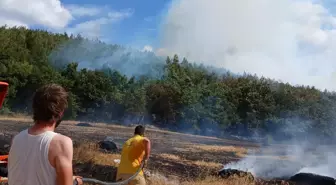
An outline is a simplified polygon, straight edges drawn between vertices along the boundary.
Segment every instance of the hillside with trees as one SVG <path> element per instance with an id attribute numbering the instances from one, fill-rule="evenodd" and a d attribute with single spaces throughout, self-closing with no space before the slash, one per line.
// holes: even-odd
<path id="1" fill-rule="evenodd" d="M 313 87 L 303 86 L 295 86 L 254 75 L 246 74 L 238 76 L 227 72 L 217 73 L 213 72 L 213 68 L 195 64 L 176 55 L 165 58 L 161 58 L 150 52 L 135 51 L 116 45 L 110 45 L 96 40 L 92 41 L 78 36 L 51 33 L 41 30 L 31 30 L 24 28 L 12 28 L 0 27 L 0 81 L 10 82 L 10 89 L 1 114 L 29 113 L 31 109 L 31 98 L 36 88 L 47 83 L 57 83 L 62 85 L 70 92 L 69 107 L 65 119 L 72 119 L 124 124 L 133 123 L 150 123 L 163 128 L 197 134 L 216 136 L 225 136 L 229 134 L 251 136 L 257 131 L 261 135 L 271 135 L 273 139 L 278 140 L 295 136 L 304 138 L 309 133 L 319 137 L 334 137 L 335 126 L 336 100 L 335 93 L 326 91 L 322 92 Z"/>

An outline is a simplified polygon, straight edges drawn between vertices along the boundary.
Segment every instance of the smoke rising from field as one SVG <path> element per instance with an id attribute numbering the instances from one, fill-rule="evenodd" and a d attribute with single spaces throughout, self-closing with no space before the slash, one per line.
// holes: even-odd
<path id="1" fill-rule="evenodd" d="M 317 131 L 307 131 L 308 128 L 312 127 L 311 123 L 298 119 L 287 119 L 287 123 L 270 133 L 272 136 L 277 135 L 277 131 L 280 131 L 280 137 L 282 134 L 281 143 L 277 142 L 259 140 L 261 147 L 257 150 L 250 150 L 246 157 L 237 162 L 233 162 L 225 165 L 223 169 L 236 169 L 250 172 L 255 176 L 268 179 L 279 178 L 288 178 L 300 172 L 311 173 L 336 178 L 336 150 L 334 146 L 335 138 L 323 138 L 322 133 L 318 133 Z M 330 123 L 330 130 L 336 130 L 332 126 Z"/>
<path id="2" fill-rule="evenodd" d="M 163 55 L 177 53 L 191 60 L 195 60 L 206 64 L 225 68 L 235 73 L 247 72 L 295 84 L 313 85 L 318 88 L 323 89 L 336 90 L 336 63 L 334 62 L 336 45 L 334 44 L 336 39 L 336 18 L 322 1 L 304 0 L 276 0 L 272 1 L 266 0 L 210 0 L 175 0 L 170 6 L 161 27 L 160 46 L 158 53 Z"/>
<path id="3" fill-rule="evenodd" d="M 158 78 L 163 74 L 163 66 L 164 58 L 158 57 L 152 52 L 148 51 L 140 51 L 135 49 L 122 47 L 115 45 L 108 45 L 97 41 L 87 40 L 79 40 L 75 39 L 65 43 L 60 47 L 53 51 L 50 56 L 50 60 L 53 65 L 57 67 L 63 67 L 69 63 L 74 62 L 78 63 L 78 70 L 85 68 L 92 70 L 98 70 L 106 68 L 119 71 L 120 73 L 129 77 L 134 76 L 138 77 L 144 75 L 151 77 Z"/>
<path id="4" fill-rule="evenodd" d="M 224 169 L 236 169 L 251 172 L 255 176 L 268 179 L 279 178 L 288 178 L 298 173 L 304 172 L 305 173 L 311 173 L 336 178 L 336 154 L 335 156 L 336 150 L 332 146 L 320 145 L 317 143 L 303 142 L 305 141 L 297 142 L 291 141 L 289 145 L 275 145 L 267 147 L 263 147 L 260 151 L 250 151 L 246 157 L 239 161 L 230 163 L 224 166 Z"/>

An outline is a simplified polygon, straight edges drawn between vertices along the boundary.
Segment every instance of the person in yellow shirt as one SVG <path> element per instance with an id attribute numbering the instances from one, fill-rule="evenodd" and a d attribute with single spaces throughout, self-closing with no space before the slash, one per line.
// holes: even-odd
<path id="1" fill-rule="evenodd" d="M 139 125 L 135 127 L 134 136 L 127 140 L 124 144 L 122 148 L 121 157 L 120 163 L 117 172 L 117 179 L 118 181 L 123 180 L 125 180 L 129 178 L 137 172 L 143 161 L 143 159 L 146 165 L 149 158 L 151 149 L 151 147 L 150 140 L 144 136 L 145 130 L 145 128 L 141 125 Z M 134 179 L 130 181 L 128 185 L 146 185 L 146 182 L 144 176 L 143 170 L 141 170 L 141 171 Z"/>

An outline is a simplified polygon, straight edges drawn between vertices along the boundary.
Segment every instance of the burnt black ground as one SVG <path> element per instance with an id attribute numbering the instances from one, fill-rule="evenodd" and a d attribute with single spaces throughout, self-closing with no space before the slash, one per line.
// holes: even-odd
<path id="1" fill-rule="evenodd" d="M 307 185 L 335 185 L 335 179 L 331 177 L 323 176 L 315 174 L 309 173 L 299 173 L 289 178 L 289 180 L 295 182 Z"/>
<path id="2" fill-rule="evenodd" d="M 249 172 L 247 172 L 235 169 L 223 169 L 218 172 L 218 175 L 222 177 L 223 178 L 229 178 L 231 176 L 236 175 L 240 177 L 247 177 L 251 180 L 254 180 L 254 176 Z"/>
<path id="3" fill-rule="evenodd" d="M 290 177 L 279 178 L 275 179 L 270 179 L 269 182 L 273 182 L 277 184 L 277 183 L 286 182 L 289 184 L 306 185 L 335 185 L 335 181 L 336 182 L 334 178 L 320 175 L 311 173 L 297 173 Z M 256 179 L 251 173 L 235 169 L 224 169 L 222 170 L 217 174 L 223 178 L 228 178 L 231 176 L 247 177 L 250 179 Z"/>

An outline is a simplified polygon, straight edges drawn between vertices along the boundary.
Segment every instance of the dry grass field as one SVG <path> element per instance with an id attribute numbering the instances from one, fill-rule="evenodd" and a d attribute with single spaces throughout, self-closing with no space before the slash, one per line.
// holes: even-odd
<path id="1" fill-rule="evenodd" d="M 230 162 L 239 160 L 247 154 L 249 150 L 258 150 L 258 145 L 254 143 L 240 141 L 199 136 L 177 133 L 155 129 L 147 129 L 146 136 L 150 138 L 152 142 L 152 153 L 147 169 L 151 174 L 147 179 L 149 185 L 166 185 L 170 184 L 195 185 L 237 185 L 260 184 L 270 184 L 266 182 L 256 182 L 250 179 L 243 177 L 234 177 L 227 179 L 222 179 L 216 176 L 217 172 L 226 164 Z M 114 159 L 120 159 L 120 153 L 113 154 L 100 151 L 96 143 L 108 136 L 112 137 L 120 147 L 126 139 L 132 136 L 134 127 L 128 127 L 110 124 L 96 123 L 90 123 L 94 127 L 75 126 L 79 122 L 73 121 L 65 121 L 57 128 L 57 132 L 72 137 L 75 146 L 74 155 L 74 170 L 76 174 L 86 177 L 92 177 L 100 180 L 109 181 L 114 180 L 116 170 L 118 165 Z M 0 117 L 0 144 L 7 144 L 12 136 L 32 124 L 31 119 L 26 117 Z M 280 157 L 274 157 L 271 153 L 266 156 L 259 156 L 261 157 L 281 159 Z M 276 148 L 282 147 L 280 146 L 273 146 Z"/>

